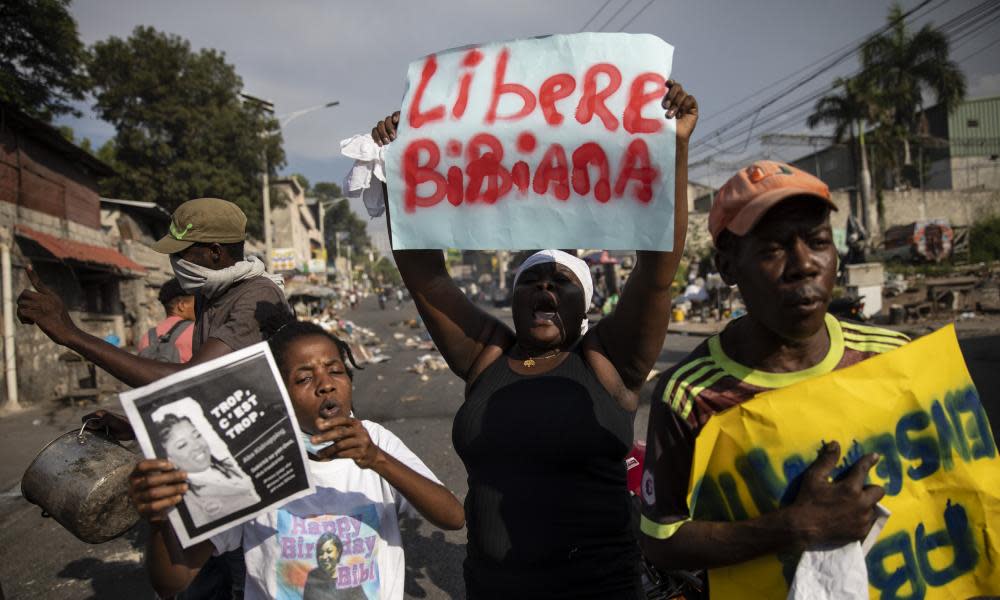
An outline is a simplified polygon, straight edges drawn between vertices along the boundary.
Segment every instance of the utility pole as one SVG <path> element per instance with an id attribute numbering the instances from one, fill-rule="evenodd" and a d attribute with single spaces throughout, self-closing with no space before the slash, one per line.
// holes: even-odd
<path id="1" fill-rule="evenodd" d="M 266 145 L 262 152 L 263 171 L 262 176 L 262 194 L 263 226 L 265 249 L 265 266 L 268 271 L 272 270 L 271 266 L 272 250 L 270 198 L 269 191 L 269 162 L 267 158 Z M 314 111 L 339 105 L 339 101 L 331 101 L 322 104 L 295 111 L 275 117 L 278 122 L 278 130 L 297 118 Z M 264 112 L 274 117 L 274 102 L 255 97 L 241 92 L 243 100 L 257 106 Z M 269 132 L 262 132 L 261 137 L 267 139 Z"/>
<path id="2" fill-rule="evenodd" d="M 265 250 L 265 267 L 269 272 L 273 271 L 271 264 L 272 250 L 270 198 L 269 195 L 269 164 L 267 158 L 266 147 L 262 154 L 263 158 L 262 187 L 263 223 Z"/>

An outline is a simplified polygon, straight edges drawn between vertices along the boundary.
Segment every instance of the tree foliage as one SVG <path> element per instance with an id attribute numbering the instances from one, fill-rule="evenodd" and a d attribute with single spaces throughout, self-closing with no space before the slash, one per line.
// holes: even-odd
<path id="1" fill-rule="evenodd" d="M 903 166 L 911 164 L 910 143 L 922 133 L 925 126 L 923 97 L 929 95 L 949 113 L 964 99 L 966 90 L 965 77 L 957 63 L 950 59 L 949 41 L 946 35 L 927 24 L 914 33 L 906 27 L 903 8 L 897 3 L 890 8 L 886 30 L 866 41 L 862 48 L 862 69 L 856 76 L 835 82 L 835 92 L 820 99 L 807 121 L 809 128 L 830 123 L 839 142 L 849 137 L 853 143 L 855 127 L 860 137 L 870 125 L 875 167 L 890 175 L 895 186 L 903 183 Z M 878 193 L 882 177 L 874 177 Z"/>
<path id="2" fill-rule="evenodd" d="M 842 143 L 855 140 L 857 127 L 879 120 L 880 103 L 881 99 L 871 80 L 859 76 L 852 78 L 838 78 L 834 83 L 835 92 L 819 99 L 816 104 L 813 112 L 807 119 L 807 124 L 811 129 L 823 124 L 834 126 L 833 134 L 836 141 Z"/>
<path id="3" fill-rule="evenodd" d="M 923 108 L 923 94 L 928 91 L 948 112 L 964 99 L 966 90 L 965 76 L 958 65 L 949 57 L 949 42 L 946 35 L 927 24 L 915 33 L 907 29 L 902 8 L 897 2 L 890 9 L 888 20 L 891 26 L 888 31 L 869 40 L 862 48 L 863 76 L 871 81 L 871 85 L 884 92 L 880 97 L 887 119 L 913 133 L 917 133 L 917 127 Z"/>
<path id="4" fill-rule="evenodd" d="M 980 221 L 972 226 L 970 233 L 970 244 L 971 260 L 974 262 L 1000 260 L 1000 215 Z"/>
<path id="5" fill-rule="evenodd" d="M 85 70 L 86 50 L 79 38 L 76 22 L 68 12 L 69 0 L 4 0 L 0 5 L 0 100 L 13 104 L 26 113 L 46 121 L 60 114 L 80 114 L 72 106 L 72 100 L 82 100 L 87 86 Z"/>
<path id="6" fill-rule="evenodd" d="M 374 264 L 366 267 L 370 271 L 375 282 L 387 285 L 397 286 L 402 285 L 402 279 L 397 267 L 388 257 L 376 257 Z"/>
<path id="7" fill-rule="evenodd" d="M 272 176 L 285 161 L 275 120 L 257 104 L 241 101 L 242 81 L 223 54 L 209 48 L 194 52 L 185 39 L 140 26 L 126 39 L 112 37 L 93 46 L 89 69 L 98 116 L 116 126 L 112 161 L 120 176 L 105 181 L 101 192 L 116 197 L 155 202 L 171 211 L 187 199 L 210 196 L 234 201 L 247 215 L 249 232 L 259 235 L 261 227 L 261 188 L 259 180 L 265 157 Z"/>

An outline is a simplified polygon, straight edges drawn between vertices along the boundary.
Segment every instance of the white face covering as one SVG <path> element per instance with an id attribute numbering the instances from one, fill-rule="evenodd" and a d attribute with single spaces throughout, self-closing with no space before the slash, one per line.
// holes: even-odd
<path id="1" fill-rule="evenodd" d="M 260 276 L 267 276 L 279 286 L 283 288 L 283 279 L 279 276 L 273 276 L 266 273 L 264 263 L 254 256 L 250 256 L 245 260 L 223 269 L 214 269 L 206 268 L 180 258 L 172 253 L 170 260 L 175 275 L 180 285 L 185 292 L 192 294 L 199 293 L 206 299 L 212 299 L 223 293 L 236 282 Z"/>
<path id="2" fill-rule="evenodd" d="M 566 266 L 574 273 L 581 284 L 585 298 L 585 315 L 582 321 L 580 332 L 581 337 L 589 329 L 589 322 L 586 316 L 586 312 L 589 308 L 593 297 L 593 282 L 589 267 L 585 261 L 560 250 L 553 249 L 539 251 L 532 255 L 520 265 L 514 277 L 513 286 L 516 287 L 518 279 L 523 272 L 530 268 L 539 264 L 552 262 Z"/>

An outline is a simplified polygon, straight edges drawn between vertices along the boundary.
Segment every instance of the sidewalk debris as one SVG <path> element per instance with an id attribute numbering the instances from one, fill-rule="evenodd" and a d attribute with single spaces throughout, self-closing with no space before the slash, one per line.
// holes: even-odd
<path id="1" fill-rule="evenodd" d="M 430 354 L 425 354 L 418 357 L 417 362 L 410 366 L 406 371 L 422 375 L 421 380 L 427 381 L 424 377 L 425 372 L 430 371 L 448 370 L 447 364 L 440 355 Z"/>

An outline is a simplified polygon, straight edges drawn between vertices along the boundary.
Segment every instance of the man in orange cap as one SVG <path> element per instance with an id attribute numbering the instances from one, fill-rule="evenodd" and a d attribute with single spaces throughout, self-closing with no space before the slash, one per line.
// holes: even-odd
<path id="1" fill-rule="evenodd" d="M 908 338 L 898 332 L 839 321 L 827 313 L 837 272 L 837 256 L 830 223 L 830 211 L 836 209 L 824 182 L 787 164 L 761 160 L 736 173 L 718 192 L 709 215 L 709 227 L 716 250 L 715 262 L 725 283 L 738 286 L 748 314 L 730 323 L 723 332 L 706 340 L 676 366 L 661 375 L 653 394 L 642 485 L 642 543 L 645 556 L 664 569 L 703 569 L 742 563 L 766 554 L 800 551 L 818 544 L 839 544 L 864 538 L 876 518 L 875 506 L 884 493 L 881 487 L 864 484 L 866 475 L 879 458 L 874 454 L 863 455 L 843 478 L 833 483 L 827 478 L 838 462 L 840 450 L 836 443 L 826 444 L 805 476 L 793 503 L 757 518 L 733 522 L 692 521 L 686 499 L 695 440 L 710 415 L 746 401 L 765 390 L 778 388 L 848 366 L 906 343 Z"/>

